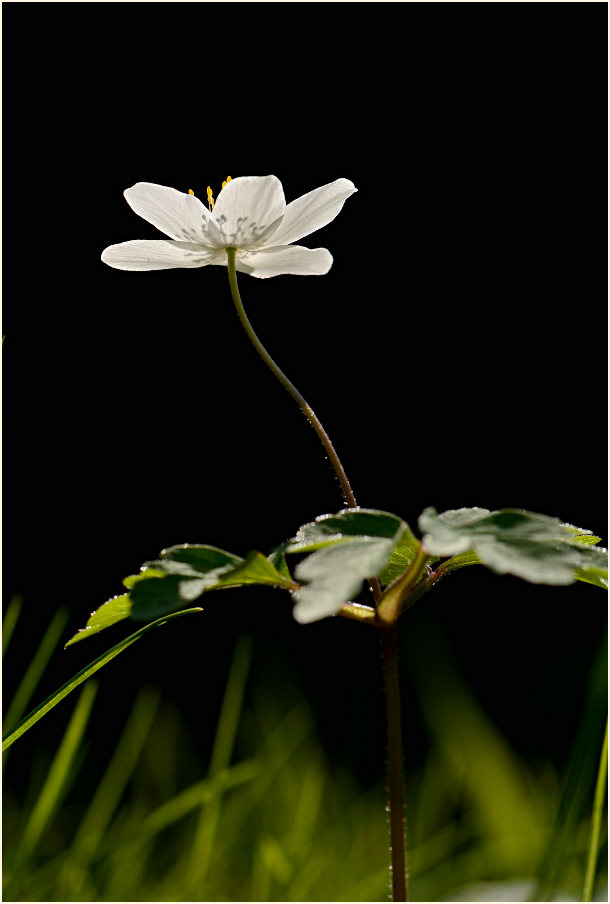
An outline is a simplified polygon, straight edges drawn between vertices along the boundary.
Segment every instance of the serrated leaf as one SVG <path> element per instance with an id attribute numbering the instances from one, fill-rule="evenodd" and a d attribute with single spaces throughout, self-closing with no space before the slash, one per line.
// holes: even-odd
<path id="1" fill-rule="evenodd" d="M 295 586 L 290 576 L 283 575 L 268 558 L 258 551 L 251 551 L 243 562 L 231 571 L 220 576 L 217 583 L 217 587 L 242 586 L 252 584 L 291 588 Z"/>
<path id="2" fill-rule="evenodd" d="M 294 594 L 296 602 L 293 612 L 295 619 L 301 623 L 309 623 L 335 614 L 359 592 L 365 579 L 377 575 L 387 562 L 395 545 L 396 539 L 356 537 L 349 543 L 339 543 L 319 549 L 300 562 L 295 571 L 295 578 L 304 584 Z"/>
<path id="3" fill-rule="evenodd" d="M 607 586 L 607 552 L 589 543 L 592 534 L 548 516 L 522 510 L 508 509 L 493 512 L 483 509 L 463 509 L 449 511 L 439 515 L 432 508 L 424 510 L 419 520 L 420 529 L 424 535 L 423 546 L 429 553 L 439 555 L 457 555 L 473 549 L 482 563 L 498 573 L 510 573 L 532 582 L 563 585 L 579 580 L 585 580 L 598 586 Z"/>
<path id="4" fill-rule="evenodd" d="M 295 577 L 302 585 L 294 594 L 296 602 L 293 615 L 298 622 L 307 623 L 335 614 L 359 592 L 364 580 L 378 575 L 386 567 L 392 553 L 400 541 L 405 549 L 412 535 L 408 525 L 397 516 L 376 510 L 348 509 L 333 515 L 323 516 L 300 528 L 295 538 L 288 543 L 287 552 L 313 552 L 296 567 Z"/>
<path id="5" fill-rule="evenodd" d="M 576 571 L 576 579 L 604 589 L 608 589 L 608 550 L 598 547 L 590 547 L 591 551 L 594 555 L 589 556 L 589 561 L 586 565 L 581 565 Z M 600 555 L 595 556 L 595 552 Z"/>
<path id="6" fill-rule="evenodd" d="M 566 523 L 563 525 L 566 530 L 570 532 L 572 541 L 583 543 L 589 545 L 595 545 L 601 541 L 601 538 L 593 535 L 591 531 L 585 530 Z"/>
<path id="7" fill-rule="evenodd" d="M 3 752 L 31 728 L 38 721 L 76 688 L 128 647 L 149 631 L 166 623 L 175 618 L 202 610 L 198 607 L 178 612 L 165 616 L 142 628 L 120 642 L 95 660 L 78 673 L 27 715 L 15 726 L 3 736 L 2 748 Z"/>
<path id="8" fill-rule="evenodd" d="M 368 537 L 394 539 L 398 532 L 409 531 L 408 527 L 398 516 L 377 510 L 369 509 L 354 508 L 343 510 L 334 515 L 323 515 L 300 527 L 296 535 L 286 545 L 286 553 L 300 553 L 313 551 L 332 544 L 350 542 L 355 538 Z"/>
<path id="9" fill-rule="evenodd" d="M 488 509 L 477 508 L 450 510 L 438 515 L 435 509 L 430 507 L 425 509 L 419 519 L 418 524 L 420 531 L 424 535 L 423 542 L 424 548 L 431 554 L 442 556 L 453 556 L 464 552 L 472 545 L 468 528 L 473 524 L 487 517 L 490 513 Z"/>
<path id="10" fill-rule="evenodd" d="M 294 582 L 281 573 L 261 552 L 253 551 L 244 559 L 211 547 L 206 547 L 205 557 L 202 553 L 203 547 L 185 547 L 174 547 L 171 558 L 169 554 L 152 564 L 155 569 L 168 570 L 162 577 L 156 577 L 136 583 L 131 592 L 133 620 L 144 620 L 181 607 L 187 602 L 192 602 L 205 592 L 218 589 L 250 585 L 263 585 L 293 589 Z M 214 567 L 220 561 L 231 563 Z"/>
<path id="11" fill-rule="evenodd" d="M 93 635 L 130 616 L 131 615 L 132 605 L 129 594 L 123 594 L 110 599 L 91 614 L 84 628 L 78 630 L 76 634 L 65 644 L 65 648 Z"/>
<path id="12" fill-rule="evenodd" d="M 212 573 L 216 575 L 240 565 L 244 562 L 243 558 L 215 547 L 207 545 L 184 544 L 175 546 L 163 551 L 158 562 L 152 563 L 154 567 L 161 567 L 165 572 L 185 574 L 192 576 L 204 576 Z"/>
<path id="13" fill-rule="evenodd" d="M 406 571 L 410 566 L 416 557 L 419 543 L 408 527 L 403 533 L 398 543 L 393 550 L 387 563 L 379 575 L 379 579 L 382 585 L 387 585 L 391 583 Z"/>

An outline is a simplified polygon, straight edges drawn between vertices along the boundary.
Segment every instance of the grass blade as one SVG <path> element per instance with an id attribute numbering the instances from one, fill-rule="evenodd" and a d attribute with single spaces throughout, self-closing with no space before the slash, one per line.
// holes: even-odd
<path id="1" fill-rule="evenodd" d="M 19 685 L 4 719 L 4 725 L 9 726 L 14 724 L 20 719 L 29 703 L 49 661 L 57 645 L 68 620 L 69 612 L 65 609 L 59 609 L 55 614 L 46 631 Z"/>
<path id="2" fill-rule="evenodd" d="M 252 655 L 252 642 L 250 638 L 240 637 L 237 642 L 231 666 L 216 733 L 208 774 L 208 780 L 229 767 L 242 705 L 244 692 Z M 212 801 L 202 800 L 198 825 L 190 856 L 188 884 L 194 893 L 201 892 L 207 873 L 221 811 L 222 795 L 218 794 Z"/>
<path id="3" fill-rule="evenodd" d="M 65 895 L 69 894 L 73 900 L 84 892 L 83 886 L 90 864 L 107 832 L 110 823 L 133 772 L 149 733 L 158 705 L 160 693 L 157 689 L 145 688 L 139 693 L 128 721 L 102 779 L 84 816 L 65 860 L 58 882 Z"/>
<path id="4" fill-rule="evenodd" d="M 129 828 L 120 838 L 120 844 L 125 845 L 135 841 L 141 842 L 153 837 L 188 816 L 191 812 L 212 801 L 217 795 L 251 781 L 260 775 L 265 766 L 257 758 L 251 758 L 198 782 L 182 791 L 141 819 L 135 830 Z M 116 847 L 116 842 L 112 840 L 109 850 L 105 847 L 101 848 L 101 853 L 105 854 Z"/>
<path id="5" fill-rule="evenodd" d="M 28 859 L 57 809 L 66 790 L 70 771 L 90 715 L 98 685 L 92 681 L 83 688 L 68 725 L 22 836 L 16 857 L 17 863 Z"/>
<path id="6" fill-rule="evenodd" d="M 587 866 L 582 898 L 582 902 L 588 902 L 592 900 L 596 867 L 598 856 L 602 814 L 606 790 L 606 783 L 608 759 L 608 722 L 607 722 L 600 760 L 599 770 L 594 798 Z"/>
<path id="7" fill-rule="evenodd" d="M 21 611 L 23 600 L 20 594 L 15 594 L 11 599 L 8 606 L 3 620 L 2 629 L 2 655 L 4 656 Z"/>
<path id="8" fill-rule="evenodd" d="M 5 751 L 47 713 L 76 688 L 120 653 L 149 631 L 183 615 L 201 611 L 201 607 L 195 607 L 164 616 L 149 624 L 120 642 L 87 666 L 44 701 L 3 737 L 2 751 Z"/>

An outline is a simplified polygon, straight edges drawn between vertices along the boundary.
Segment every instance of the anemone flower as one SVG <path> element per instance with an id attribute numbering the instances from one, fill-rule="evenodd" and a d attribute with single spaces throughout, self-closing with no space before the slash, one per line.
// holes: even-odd
<path id="1" fill-rule="evenodd" d="M 322 248 L 310 249 L 293 243 L 326 225 L 338 215 L 346 199 L 357 190 L 350 180 L 340 179 L 311 191 L 287 205 L 280 180 L 275 175 L 263 176 L 246 176 L 226 180 L 215 203 L 211 191 L 208 187 L 208 207 L 190 191 L 186 194 L 170 187 L 140 181 L 123 193 L 134 211 L 170 238 L 157 240 L 134 240 L 107 247 L 102 254 L 102 261 L 114 268 L 125 270 L 158 270 L 174 268 L 195 268 L 211 265 L 227 265 L 227 248 L 236 248 L 235 269 L 261 279 L 282 274 L 319 275 L 327 273 L 333 260 L 329 250 Z"/>

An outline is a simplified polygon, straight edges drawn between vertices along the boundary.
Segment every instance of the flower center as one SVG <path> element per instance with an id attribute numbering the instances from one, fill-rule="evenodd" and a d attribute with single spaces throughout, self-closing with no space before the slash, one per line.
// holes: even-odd
<path id="1" fill-rule="evenodd" d="M 210 212 L 213 211 L 215 203 L 212 190 L 209 185 L 207 188 L 207 199 Z M 231 177 L 229 175 L 226 180 L 222 182 L 221 190 L 231 181 Z M 188 190 L 189 195 L 194 195 L 194 191 L 191 189 Z"/>

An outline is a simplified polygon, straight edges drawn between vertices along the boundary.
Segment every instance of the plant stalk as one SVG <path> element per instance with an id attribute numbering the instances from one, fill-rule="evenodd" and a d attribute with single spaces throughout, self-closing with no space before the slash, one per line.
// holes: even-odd
<path id="1" fill-rule="evenodd" d="M 278 366 L 261 343 L 247 317 L 240 295 L 237 280 L 235 264 L 236 248 L 227 247 L 229 281 L 233 300 L 240 320 L 251 342 L 262 359 L 303 411 L 316 432 L 326 451 L 339 480 L 345 500 L 350 507 L 357 507 L 357 503 L 345 471 L 329 437 L 315 413 L 298 390 Z"/>
<path id="2" fill-rule="evenodd" d="M 604 740 L 601 753 L 597 782 L 594 796 L 588 856 L 584 886 L 581 901 L 586 902 L 591 901 L 593 896 L 595 875 L 599 849 L 600 833 L 603 808 L 606 791 L 606 784 L 608 757 L 608 722 L 607 720 Z"/>
<path id="3" fill-rule="evenodd" d="M 380 631 L 383 659 L 386 702 L 387 746 L 388 754 L 388 780 L 391 866 L 393 901 L 407 901 L 406 848 L 406 829 L 404 772 L 399 673 L 398 666 L 398 620 L 403 610 L 403 603 L 422 575 L 429 556 L 419 543 L 415 557 L 405 572 L 384 591 L 375 613 L 377 625 Z"/>
<path id="4" fill-rule="evenodd" d="M 407 888 L 405 839 L 406 831 L 404 777 L 400 696 L 398 662 L 398 631 L 397 622 L 380 625 L 380 630 L 385 680 L 388 765 L 388 780 L 392 893 L 392 899 L 396 902 L 404 902 L 408 901 Z"/>
<path id="5" fill-rule="evenodd" d="M 233 247 L 227 248 L 229 281 L 233 300 L 237 313 L 248 337 L 261 358 L 303 411 L 321 441 L 339 481 L 344 499 L 350 508 L 358 507 L 355 497 L 343 466 L 329 437 L 315 413 L 302 395 L 271 357 L 258 338 L 247 316 L 241 299 L 237 281 L 235 262 L 237 249 Z M 376 577 L 369 582 L 376 603 L 381 598 L 381 587 Z"/>

